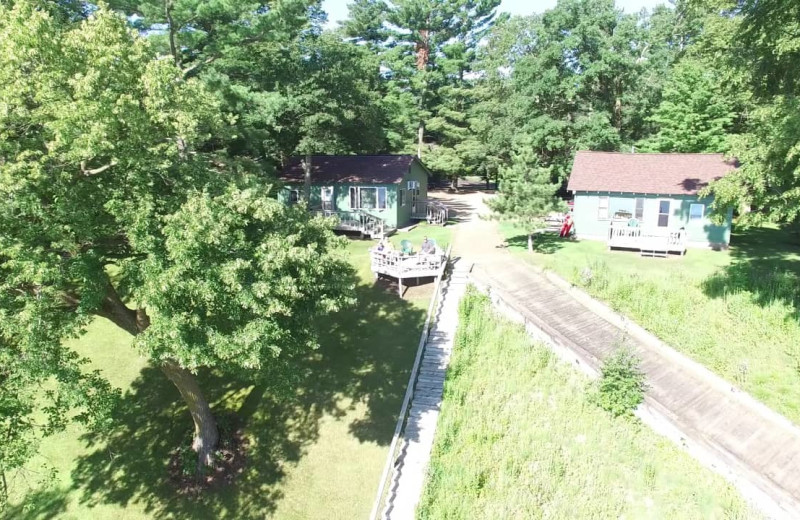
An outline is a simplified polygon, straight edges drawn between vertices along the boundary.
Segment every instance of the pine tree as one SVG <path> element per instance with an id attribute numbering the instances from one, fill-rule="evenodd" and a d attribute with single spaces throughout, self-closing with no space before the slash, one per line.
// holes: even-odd
<path id="1" fill-rule="evenodd" d="M 549 213 L 566 209 L 564 203 L 555 196 L 561 184 L 552 182 L 552 172 L 550 168 L 540 166 L 534 149 L 528 145 L 521 148 L 512 158 L 511 165 L 502 170 L 498 196 L 487 201 L 496 218 L 513 222 L 524 228 L 528 235 L 528 249 L 533 253 L 534 234 L 545 227 L 544 219 Z"/>

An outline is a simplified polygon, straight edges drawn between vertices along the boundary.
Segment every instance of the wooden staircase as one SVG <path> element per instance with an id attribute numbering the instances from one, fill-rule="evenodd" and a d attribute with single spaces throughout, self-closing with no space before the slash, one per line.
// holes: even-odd
<path id="1" fill-rule="evenodd" d="M 430 224 L 441 225 L 443 226 L 447 224 L 449 217 L 449 209 L 445 204 L 439 201 L 431 199 L 422 199 L 413 204 L 411 218 L 415 220 L 425 220 Z"/>
<path id="2" fill-rule="evenodd" d="M 410 408 L 403 426 L 399 452 L 394 461 L 388 493 L 382 518 L 388 520 L 415 518 L 415 510 L 422 493 L 442 400 L 446 372 L 449 362 L 458 320 L 458 307 L 465 290 L 471 265 L 462 260 L 455 262 L 451 273 L 445 282 L 429 334 L 425 343 L 418 373 L 414 382 Z"/>

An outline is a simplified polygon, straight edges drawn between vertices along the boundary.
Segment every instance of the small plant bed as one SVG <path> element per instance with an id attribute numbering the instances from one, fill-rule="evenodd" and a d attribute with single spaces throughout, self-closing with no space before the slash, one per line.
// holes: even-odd
<path id="1" fill-rule="evenodd" d="M 597 241 L 566 241 L 552 235 L 538 242 L 533 255 L 524 250 L 523 233 L 509 225 L 501 228 L 510 248 L 519 258 L 554 272 L 633 320 L 671 346 L 687 355 L 796 423 L 800 425 L 800 345 L 797 340 L 800 336 L 800 241 L 788 231 L 765 227 L 733 232 L 730 251 L 689 250 L 685 257 L 659 258 L 641 258 L 638 254 L 624 251 L 608 251 L 605 243 Z"/>
<path id="2" fill-rule="evenodd" d="M 219 418 L 220 438 L 219 446 L 213 455 L 213 465 L 199 468 L 197 461 L 197 454 L 190 444 L 192 435 L 186 434 L 187 443 L 171 452 L 168 467 L 170 481 L 176 489 L 177 493 L 183 495 L 198 496 L 204 491 L 232 484 L 239 475 L 244 471 L 249 443 L 241 427 L 233 427 L 231 421 L 236 419 L 228 418 Z"/>
<path id="3" fill-rule="evenodd" d="M 460 320 L 425 490 L 417 515 L 424 519 L 457 518 L 568 518 L 573 520 L 595 518 L 759 518 L 727 482 L 698 463 L 667 440 L 651 431 L 628 413 L 643 388 L 634 359 L 624 353 L 606 366 L 607 380 L 624 385 L 593 382 L 558 360 L 545 346 L 532 343 L 522 328 L 497 316 L 486 298 L 471 289 L 460 305 Z M 597 405 L 602 402 L 613 403 L 614 414 Z M 598 400 L 598 393 L 612 396 L 611 400 Z"/>

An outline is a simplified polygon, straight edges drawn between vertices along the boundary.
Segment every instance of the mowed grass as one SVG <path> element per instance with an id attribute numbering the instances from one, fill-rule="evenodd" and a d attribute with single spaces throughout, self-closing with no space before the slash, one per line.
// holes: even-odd
<path id="1" fill-rule="evenodd" d="M 221 422 L 241 426 L 251 444 L 244 473 L 230 486 L 209 491 L 201 498 L 178 495 L 168 481 L 166 467 L 171 450 L 190 439 L 191 422 L 187 411 L 174 387 L 132 348 L 128 335 L 105 320 L 95 319 L 84 336 L 70 345 L 93 363 L 124 395 L 109 435 L 91 435 L 76 425 L 44 442 L 38 463 L 12 483 L 15 497 L 8 514 L 10 518 L 121 519 L 168 518 L 207 519 L 252 519 L 269 517 L 291 519 L 365 518 L 369 513 L 407 383 L 433 284 L 411 288 L 401 300 L 385 281 L 375 282 L 369 270 L 367 250 L 375 242 L 352 240 L 347 246 L 359 279 L 356 307 L 313 323 L 320 332 L 320 348 L 297 367 L 297 382 L 290 388 L 277 388 L 266 382 L 256 385 L 212 372 L 199 373 L 200 382 Z M 39 488 L 38 464 L 44 460 L 58 471 L 55 485 Z M 424 232 L 448 242 L 450 230 L 438 228 L 427 231 L 424 226 L 415 231 L 419 242 Z"/>
<path id="2" fill-rule="evenodd" d="M 523 259 L 555 272 L 626 315 L 673 347 L 686 354 L 800 425 L 800 239 L 774 227 L 757 228 L 733 233 L 730 251 L 689 250 L 685 257 L 643 258 L 636 252 L 608 251 L 604 242 L 562 240 L 552 235 L 537 237 L 537 252 L 531 255 L 525 251 L 524 236 L 511 226 L 501 226 L 511 248 Z"/>
<path id="3" fill-rule="evenodd" d="M 742 519 L 759 517 L 723 479 L 704 468 L 668 441 L 632 419 L 616 418 L 589 403 L 590 382 L 544 347 L 531 342 L 522 328 L 495 315 L 487 299 L 471 289 L 461 304 L 459 324 L 425 490 L 417 513 L 420 519 L 496 519 L 500 518 L 597 519 L 678 519 L 713 518 Z"/>

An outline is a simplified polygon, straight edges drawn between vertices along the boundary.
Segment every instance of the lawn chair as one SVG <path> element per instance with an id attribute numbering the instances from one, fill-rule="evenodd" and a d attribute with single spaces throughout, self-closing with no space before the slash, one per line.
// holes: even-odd
<path id="1" fill-rule="evenodd" d="M 406 254 L 413 254 L 413 247 L 412 243 L 408 240 L 402 240 L 400 246 L 401 244 L 401 253 Z"/>

